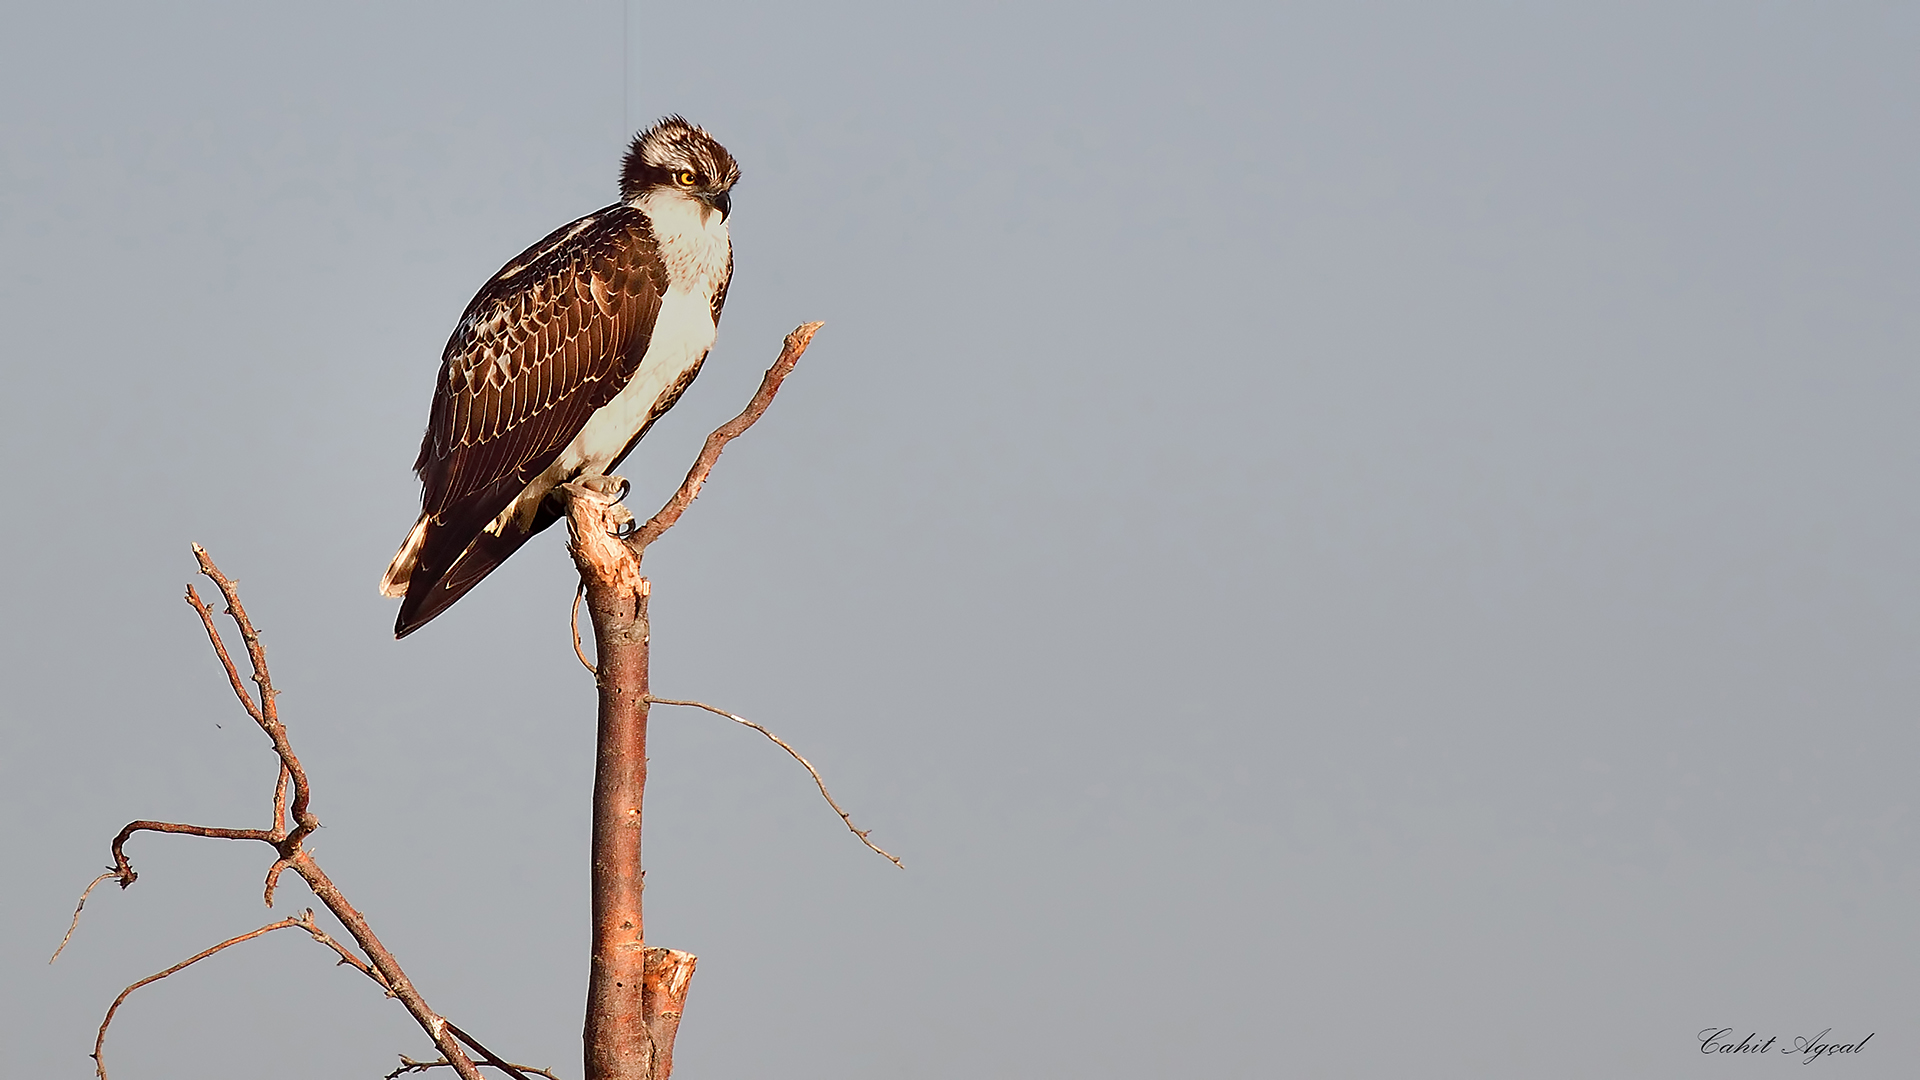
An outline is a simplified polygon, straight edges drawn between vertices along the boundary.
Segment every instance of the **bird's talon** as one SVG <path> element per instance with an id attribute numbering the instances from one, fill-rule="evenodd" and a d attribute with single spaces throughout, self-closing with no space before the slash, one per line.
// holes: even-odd
<path id="1" fill-rule="evenodd" d="M 624 540 L 632 536 L 637 530 L 635 518 L 631 511 L 622 505 L 616 503 L 608 507 L 608 518 L 613 527 L 609 530 L 609 534 L 619 539 Z"/>

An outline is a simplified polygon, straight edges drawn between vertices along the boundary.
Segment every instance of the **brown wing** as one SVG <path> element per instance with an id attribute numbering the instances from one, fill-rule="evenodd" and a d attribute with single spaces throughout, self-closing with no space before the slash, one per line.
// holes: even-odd
<path id="1" fill-rule="evenodd" d="M 472 300 L 447 345 L 416 470 L 423 483 L 423 507 L 430 521 L 398 625 L 408 632 L 458 598 L 437 586 L 471 545 L 491 551 L 500 544 L 473 545 L 487 525 L 568 446 L 596 409 L 610 401 L 633 376 L 647 345 L 666 287 L 666 274 L 645 216 L 620 204 L 563 226 L 507 264 Z M 528 532 L 479 566 L 461 566 L 461 594 L 527 538 Z"/>

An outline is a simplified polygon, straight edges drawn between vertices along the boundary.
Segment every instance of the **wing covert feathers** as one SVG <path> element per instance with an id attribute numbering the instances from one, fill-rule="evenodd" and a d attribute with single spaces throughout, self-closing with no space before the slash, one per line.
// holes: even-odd
<path id="1" fill-rule="evenodd" d="M 526 533 L 510 527 L 500 536 L 483 531 L 532 480 L 548 468 L 600 407 L 611 401 L 633 376 L 646 349 L 668 282 L 646 216 L 618 204 L 561 227 L 509 263 L 472 299 L 446 346 L 416 470 L 423 484 L 423 517 L 383 581 L 383 590 L 406 588 L 395 634 L 404 636 L 448 606 L 556 516 L 543 511 Z"/>

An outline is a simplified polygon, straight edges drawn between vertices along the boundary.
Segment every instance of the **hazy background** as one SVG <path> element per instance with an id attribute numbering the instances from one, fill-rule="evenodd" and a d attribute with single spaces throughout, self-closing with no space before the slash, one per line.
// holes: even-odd
<path id="1" fill-rule="evenodd" d="M 412 464 L 442 344 L 468 298 L 506 259 L 557 225 L 609 203 L 630 129 L 681 110 L 737 154 L 736 281 L 703 379 L 625 467 L 645 511 L 676 484 L 704 432 L 739 408 L 792 325 L 827 324 L 768 418 L 729 452 L 696 509 L 650 555 L 659 692 L 702 697 L 769 724 L 815 760 L 855 818 L 907 861 L 904 873 L 857 845 L 786 756 L 754 734 L 700 713 L 656 713 L 648 836 L 650 938 L 701 956 L 677 1061 L 693 1077 L 1730 1077 L 1804 1075 L 1797 1058 L 1704 1059 L 1700 1028 L 1875 1039 L 1824 1075 L 1906 1077 L 1920 1054 L 1920 830 L 1916 827 L 1920 277 L 1920 12 L 1910 5 L 976 6 L 634 4 L 625 96 L 620 4 L 8 5 L 0 41 L 0 433 L 8 466 L 0 732 L 0 1074 L 85 1078 L 94 1027 L 122 985 L 271 917 L 258 903 L 263 847 L 148 835 L 131 844 L 140 884 L 97 894 L 61 963 L 44 963 L 117 827 L 135 817 L 261 825 L 274 770 L 180 598 L 197 540 L 244 583 L 326 826 L 312 845 L 440 1010 L 512 1058 L 579 1077 L 593 688 L 568 645 L 572 569 L 549 535 L 421 634 L 397 644 L 375 583 L 418 508 Z M 429 1045 L 400 1008 L 296 934 L 226 953 L 130 1000 L 107 1046 L 115 1077 L 376 1077 Z M 282 914 L 313 902 L 290 882 Z"/>

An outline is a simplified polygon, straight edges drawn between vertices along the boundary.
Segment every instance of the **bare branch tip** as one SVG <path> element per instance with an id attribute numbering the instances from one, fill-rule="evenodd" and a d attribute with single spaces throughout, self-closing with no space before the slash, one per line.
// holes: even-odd
<path id="1" fill-rule="evenodd" d="M 853 822 L 850 816 L 834 799 L 817 770 L 808 760 L 783 739 L 762 725 L 706 703 L 694 700 L 667 699 L 649 696 L 645 699 L 648 703 L 697 708 L 721 716 L 758 731 L 785 751 L 809 773 L 824 799 L 861 843 L 904 870 L 904 864 L 900 859 L 867 838 L 871 830 L 862 831 Z"/>
<path id="2" fill-rule="evenodd" d="M 787 336 L 784 343 L 789 350 L 800 350 L 807 347 L 818 330 L 825 324 L 821 321 L 815 321 L 800 325 Z"/>
<path id="3" fill-rule="evenodd" d="M 76 929 L 81 913 L 92 890 L 102 881 L 118 875 L 118 870 L 110 869 L 105 873 L 99 875 L 84 889 L 76 905 L 70 925 L 60 944 L 49 958 L 48 964 L 53 964 L 70 941 Z"/>

